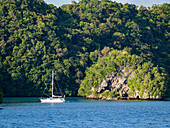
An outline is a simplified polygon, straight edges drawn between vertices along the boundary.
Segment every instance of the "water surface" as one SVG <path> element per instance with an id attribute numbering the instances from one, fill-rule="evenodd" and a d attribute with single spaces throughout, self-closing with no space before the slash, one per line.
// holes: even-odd
<path id="1" fill-rule="evenodd" d="M 75 98 L 66 98 L 71 102 L 63 103 L 40 103 L 38 98 L 5 98 L 4 103 L 0 105 L 0 128 L 38 128 L 36 127 L 45 128 L 104 128 L 119 128 L 124 127 L 135 128 L 166 128 L 170 127 L 170 101 L 106 101 L 92 100 L 88 100 L 81 98 Z"/>

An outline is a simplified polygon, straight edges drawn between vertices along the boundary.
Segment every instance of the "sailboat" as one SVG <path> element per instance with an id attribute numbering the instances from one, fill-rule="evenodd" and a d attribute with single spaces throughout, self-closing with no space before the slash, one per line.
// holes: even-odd
<path id="1" fill-rule="evenodd" d="M 53 83 L 54 79 L 53 81 L 54 77 L 54 71 L 52 71 L 52 96 L 48 98 L 42 98 L 41 96 L 40 101 L 43 103 L 59 103 L 66 102 L 65 98 L 65 94 L 64 97 L 60 96 L 55 96 L 53 93 L 53 87 L 54 81 Z M 43 93 L 42 96 L 44 93 L 46 88 L 45 88 Z M 47 85 L 46 86 L 47 88 Z"/>

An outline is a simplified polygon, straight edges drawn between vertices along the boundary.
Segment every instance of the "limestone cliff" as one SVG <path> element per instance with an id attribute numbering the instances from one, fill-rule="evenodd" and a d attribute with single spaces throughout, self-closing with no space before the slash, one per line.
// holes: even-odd
<path id="1" fill-rule="evenodd" d="M 119 98 L 126 99 L 160 99 L 162 98 L 157 95 L 158 96 L 152 96 L 148 90 L 146 89 L 144 90 L 144 94 L 143 92 L 141 96 L 140 94 L 140 90 L 139 90 L 136 88 L 133 89 L 135 90 L 133 94 L 131 92 L 132 89 L 128 86 L 128 81 L 135 76 L 135 73 L 130 66 L 121 66 L 119 70 L 110 74 L 106 75 L 105 79 L 103 79 L 103 80 L 99 86 L 97 90 L 98 94 L 94 95 L 94 93 L 86 97 L 89 99 L 95 99 L 112 100 L 118 100 Z M 102 94 L 104 93 L 108 93 L 112 91 L 115 95 L 114 96 L 106 95 L 108 96 Z M 91 89 L 94 90 L 94 88 Z"/>
<path id="2" fill-rule="evenodd" d="M 97 62 L 89 68 L 88 68 L 86 72 L 86 76 L 82 82 L 81 84 L 78 92 L 80 96 L 86 96 L 87 98 L 102 99 L 111 100 L 116 98 L 120 98 L 124 99 L 128 98 L 137 99 L 160 99 L 165 96 L 164 95 L 167 87 L 166 78 L 165 74 L 161 71 L 163 70 L 157 66 L 156 67 L 149 61 L 144 60 L 142 57 L 135 55 L 131 55 L 131 54 L 128 50 L 124 49 L 123 51 L 113 50 L 108 53 L 109 54 L 99 58 Z"/>

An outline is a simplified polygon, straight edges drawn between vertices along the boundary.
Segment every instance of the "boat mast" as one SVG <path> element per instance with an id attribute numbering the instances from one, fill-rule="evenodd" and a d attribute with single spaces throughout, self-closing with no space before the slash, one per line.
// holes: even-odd
<path id="1" fill-rule="evenodd" d="M 52 98 L 53 96 L 53 81 L 54 75 L 54 71 L 52 71 Z"/>

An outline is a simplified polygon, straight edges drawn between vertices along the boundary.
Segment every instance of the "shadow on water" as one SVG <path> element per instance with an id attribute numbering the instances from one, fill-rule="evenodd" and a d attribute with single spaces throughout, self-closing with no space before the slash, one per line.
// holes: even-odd
<path id="1" fill-rule="evenodd" d="M 3 99 L 3 103 L 35 103 L 40 102 L 39 97 L 6 97 Z"/>
<path id="2" fill-rule="evenodd" d="M 6 103 L 4 104 L 17 103 L 39 103 L 40 102 L 39 97 L 5 97 L 3 100 L 3 104 Z M 86 98 L 82 97 L 66 97 L 66 101 L 69 102 L 82 102 L 87 101 Z"/>

